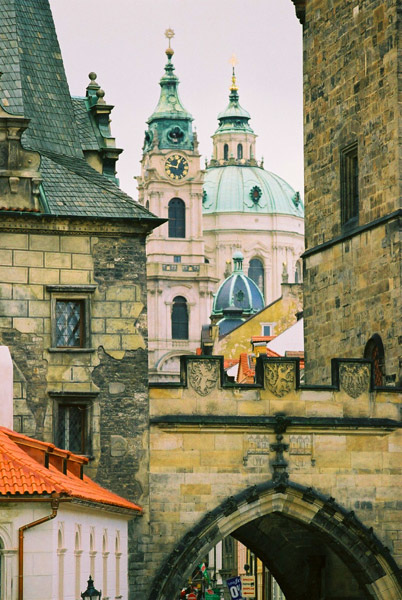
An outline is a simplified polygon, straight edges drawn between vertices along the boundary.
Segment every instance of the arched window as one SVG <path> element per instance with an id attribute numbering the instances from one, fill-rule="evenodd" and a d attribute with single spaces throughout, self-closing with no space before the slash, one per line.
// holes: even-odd
<path id="1" fill-rule="evenodd" d="M 188 315 L 187 302 L 185 298 L 181 296 L 176 296 L 173 301 L 172 312 L 172 339 L 177 339 L 188 340 Z"/>
<path id="2" fill-rule="evenodd" d="M 120 597 L 120 563 L 121 553 L 122 555 L 120 548 L 120 532 L 118 531 L 116 532 L 115 547 L 115 582 L 116 580 L 115 587 L 115 594 L 116 598 Z"/>
<path id="3" fill-rule="evenodd" d="M 179 198 L 174 198 L 170 200 L 168 207 L 168 217 L 169 221 L 168 226 L 168 234 L 169 238 L 185 238 L 185 205 L 183 201 Z"/>
<path id="4" fill-rule="evenodd" d="M 81 593 L 81 557 L 82 553 L 81 544 L 81 533 L 79 525 L 75 535 L 75 547 L 74 551 L 75 557 L 75 594 L 76 598 L 79 598 Z"/>
<path id="5" fill-rule="evenodd" d="M 295 270 L 295 283 L 301 283 L 302 281 L 302 264 L 300 259 L 296 261 Z"/>
<path id="6" fill-rule="evenodd" d="M 253 157 L 252 146 L 250 143 L 250 150 L 249 148 L 250 154 L 250 159 L 254 158 Z"/>
<path id="7" fill-rule="evenodd" d="M 60 526 L 58 532 L 57 554 L 58 556 L 58 600 L 64 600 L 64 557 L 66 550 L 64 547 L 63 532 L 62 526 Z"/>
<path id="8" fill-rule="evenodd" d="M 364 358 L 373 360 L 374 374 L 374 383 L 376 386 L 380 386 L 384 385 L 384 376 L 385 358 L 384 347 L 381 338 L 378 334 L 374 334 L 368 341 L 365 347 L 364 354 Z"/>
<path id="9" fill-rule="evenodd" d="M 228 160 L 229 156 L 229 148 L 228 144 L 224 144 L 224 160 Z"/>
<path id="10" fill-rule="evenodd" d="M 93 529 L 90 534 L 90 553 L 89 551 L 90 559 L 90 573 L 93 579 L 95 579 L 96 575 L 95 570 L 95 562 L 97 551 L 96 553 L 95 546 L 95 533 Z"/>
<path id="11" fill-rule="evenodd" d="M 243 148 L 242 144 L 239 143 L 237 146 L 237 159 L 242 159 L 243 157 Z"/>
<path id="12" fill-rule="evenodd" d="M 261 260 L 257 258 L 252 258 L 249 263 L 248 275 L 256 284 L 262 293 L 264 295 L 264 268 L 263 264 Z"/>
<path id="13" fill-rule="evenodd" d="M 103 536 L 102 546 L 103 570 L 103 588 L 102 586 L 103 597 L 108 597 L 108 558 L 109 554 L 108 547 L 107 531 L 105 529 Z"/>

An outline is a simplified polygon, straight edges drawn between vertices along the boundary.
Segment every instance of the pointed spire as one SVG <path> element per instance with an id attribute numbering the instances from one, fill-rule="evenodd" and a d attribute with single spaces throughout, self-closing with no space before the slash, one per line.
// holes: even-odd
<path id="1" fill-rule="evenodd" d="M 238 63 L 238 61 L 235 55 L 236 54 L 233 54 L 230 60 L 230 62 L 232 66 L 232 82 L 230 88 L 230 95 L 229 97 L 232 102 L 238 102 L 239 99 L 237 82 L 236 80 L 235 67 Z"/>

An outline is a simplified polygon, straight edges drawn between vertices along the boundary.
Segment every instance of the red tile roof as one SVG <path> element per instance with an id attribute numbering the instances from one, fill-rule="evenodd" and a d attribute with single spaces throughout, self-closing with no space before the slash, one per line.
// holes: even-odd
<path id="1" fill-rule="evenodd" d="M 224 368 L 225 370 L 230 368 L 235 365 L 239 363 L 239 359 L 238 358 L 236 359 L 231 358 L 227 359 L 225 357 L 224 362 Z"/>
<path id="2" fill-rule="evenodd" d="M 252 336 L 251 340 L 252 344 L 254 342 L 268 342 L 274 339 L 277 336 Z"/>
<path id="3" fill-rule="evenodd" d="M 79 477 L 82 466 L 88 462 L 87 458 L 76 455 L 68 451 L 57 448 L 52 444 L 36 440 L 10 430 L 4 427 L 0 427 L 0 496 L 25 496 L 28 502 L 31 496 L 55 494 L 62 496 L 123 508 L 139 512 L 143 512 L 139 506 L 109 491 L 95 483 L 87 476 Z M 62 466 L 66 464 L 66 473 L 61 472 Z"/>

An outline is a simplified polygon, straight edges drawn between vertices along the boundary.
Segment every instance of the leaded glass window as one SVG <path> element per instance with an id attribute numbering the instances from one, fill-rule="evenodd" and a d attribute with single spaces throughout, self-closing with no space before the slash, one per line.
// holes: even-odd
<path id="1" fill-rule="evenodd" d="M 56 336 L 56 347 L 83 347 L 84 343 L 83 335 L 84 303 L 82 300 L 56 300 L 56 324 L 55 328 Z"/>
<path id="2" fill-rule="evenodd" d="M 187 302 L 185 298 L 181 296 L 176 296 L 173 301 L 172 314 L 172 339 L 177 339 L 188 340 L 188 317 Z"/>
<path id="3" fill-rule="evenodd" d="M 86 434 L 88 405 L 72 404 L 71 405 L 60 403 L 58 407 L 57 440 L 57 445 L 62 448 L 78 454 L 83 454 L 87 453 Z"/>

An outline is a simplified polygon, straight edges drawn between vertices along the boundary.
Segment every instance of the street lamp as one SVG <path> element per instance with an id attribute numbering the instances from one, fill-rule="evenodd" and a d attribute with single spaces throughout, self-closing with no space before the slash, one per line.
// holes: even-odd
<path id="1" fill-rule="evenodd" d="M 100 600 L 101 598 L 102 593 L 94 588 L 94 583 L 92 578 L 91 575 L 89 577 L 87 589 L 85 592 L 81 593 L 81 596 L 82 600 Z"/>

